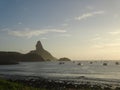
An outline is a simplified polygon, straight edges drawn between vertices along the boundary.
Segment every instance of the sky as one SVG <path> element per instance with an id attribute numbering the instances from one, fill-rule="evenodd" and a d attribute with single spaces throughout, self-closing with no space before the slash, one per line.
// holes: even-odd
<path id="1" fill-rule="evenodd" d="M 31 50 L 34 50 L 36 42 L 39 40 L 41 41 L 45 49 L 51 53 L 54 56 L 58 58 L 63 57 L 67 57 L 74 60 L 120 60 L 120 0 L 0 0 L 0 51 L 17 51 L 23 53 L 27 53 Z"/>

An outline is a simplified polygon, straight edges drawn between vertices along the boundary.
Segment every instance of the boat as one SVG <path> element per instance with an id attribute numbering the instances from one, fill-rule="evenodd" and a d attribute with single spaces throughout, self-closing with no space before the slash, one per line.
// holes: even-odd
<path id="1" fill-rule="evenodd" d="M 78 63 L 78 65 L 83 65 L 80 63 Z"/>
<path id="2" fill-rule="evenodd" d="M 107 63 L 103 63 L 103 66 L 107 66 Z"/>
<path id="3" fill-rule="evenodd" d="M 114 63 L 117 65 L 119 65 L 119 62 Z"/>

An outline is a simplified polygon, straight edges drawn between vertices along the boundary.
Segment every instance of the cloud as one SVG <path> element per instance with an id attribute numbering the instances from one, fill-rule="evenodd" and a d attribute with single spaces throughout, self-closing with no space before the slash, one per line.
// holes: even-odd
<path id="1" fill-rule="evenodd" d="M 94 9 L 93 6 L 87 6 L 86 8 L 90 10 L 93 10 Z"/>
<path id="2" fill-rule="evenodd" d="M 103 38 L 101 37 L 96 37 L 91 40 L 94 41 L 101 40 Z"/>
<path id="3" fill-rule="evenodd" d="M 92 46 L 93 48 L 97 48 L 100 49 L 104 47 L 104 45 L 101 45 L 97 44 Z"/>
<path id="4" fill-rule="evenodd" d="M 41 38 L 39 38 L 45 40 L 49 38 L 43 37 Z"/>
<path id="5" fill-rule="evenodd" d="M 38 30 L 25 29 L 23 30 L 8 30 L 8 34 L 13 36 L 20 37 L 25 37 L 30 38 L 34 36 L 44 35 L 45 34 L 50 33 L 54 33 L 52 32 L 57 33 L 65 33 L 66 31 L 67 30 L 57 29 L 46 29 L 40 30 L 42 29 Z"/>
<path id="6" fill-rule="evenodd" d="M 60 26 L 68 26 L 68 24 L 66 23 L 64 23 Z"/>
<path id="7" fill-rule="evenodd" d="M 104 13 L 104 11 L 95 11 L 97 12 L 85 13 L 83 15 L 76 17 L 75 16 L 75 20 L 80 20 L 78 21 L 82 20 L 92 17 L 96 15 L 100 15 Z"/>
<path id="8" fill-rule="evenodd" d="M 23 24 L 21 23 L 23 22 L 18 22 L 19 25 Z"/>
<path id="9" fill-rule="evenodd" d="M 111 31 L 113 32 L 107 32 L 111 35 L 120 35 L 120 31 Z"/>
<path id="10" fill-rule="evenodd" d="M 71 37 L 73 35 L 69 34 L 62 34 L 58 36 L 62 37 Z"/>
<path id="11" fill-rule="evenodd" d="M 92 45 L 94 46 L 92 47 L 100 49 L 105 48 L 103 49 L 107 48 L 118 47 L 120 47 L 120 43 L 109 43 L 103 44 L 105 43 L 101 44 Z"/>
<path id="12" fill-rule="evenodd" d="M 118 31 L 113 31 L 107 32 L 103 34 L 99 35 L 97 35 L 92 39 L 91 40 L 93 44 L 92 47 L 100 49 L 104 49 L 102 48 L 106 49 L 110 48 L 108 49 L 112 48 L 116 48 L 120 47 L 119 38 L 120 40 L 120 31 L 116 30 Z"/>
<path id="13" fill-rule="evenodd" d="M 119 14 L 115 14 L 112 16 L 116 19 L 118 19 L 120 16 Z"/>

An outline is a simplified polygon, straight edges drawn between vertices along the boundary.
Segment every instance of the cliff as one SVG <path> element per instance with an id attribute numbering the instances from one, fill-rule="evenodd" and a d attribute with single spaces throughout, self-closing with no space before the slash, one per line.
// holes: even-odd
<path id="1" fill-rule="evenodd" d="M 36 45 L 36 50 L 31 51 L 28 53 L 40 55 L 41 57 L 47 61 L 50 60 L 57 60 L 57 58 L 53 57 L 49 52 L 44 49 L 40 41 L 38 41 Z"/>

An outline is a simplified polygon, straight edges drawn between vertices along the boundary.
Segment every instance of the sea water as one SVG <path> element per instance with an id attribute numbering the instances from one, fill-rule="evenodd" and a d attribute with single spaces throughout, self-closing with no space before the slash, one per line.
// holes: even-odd
<path id="1" fill-rule="evenodd" d="M 115 63 L 118 62 L 119 64 L 119 61 L 78 61 L 72 62 L 74 61 L 68 61 L 62 63 L 62 65 L 60 61 L 48 61 L 46 62 L 20 62 L 19 64 L 13 65 L 0 65 L 0 74 L 11 75 L 17 75 L 34 76 L 40 76 L 50 78 L 58 78 L 65 79 L 63 78 L 71 79 L 71 78 L 73 79 L 83 77 L 93 78 L 104 79 L 118 79 L 116 80 L 120 79 L 120 65 Z M 103 63 L 107 63 L 107 65 L 103 65 Z"/>

